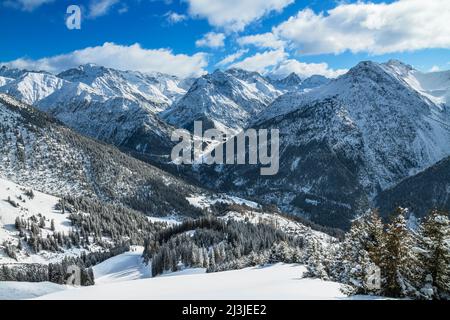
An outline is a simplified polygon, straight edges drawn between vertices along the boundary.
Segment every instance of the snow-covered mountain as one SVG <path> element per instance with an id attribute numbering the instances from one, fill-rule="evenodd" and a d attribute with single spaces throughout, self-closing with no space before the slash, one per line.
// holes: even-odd
<path id="1" fill-rule="evenodd" d="M 70 83 L 48 73 L 34 72 L 26 72 L 14 80 L 7 83 L 0 88 L 0 92 L 6 93 L 14 97 L 27 104 L 34 104 L 60 90 L 61 90 Z"/>
<path id="2" fill-rule="evenodd" d="M 59 74 L 58 77 L 72 82 L 80 82 L 88 85 L 97 90 L 101 94 L 108 97 L 119 97 L 131 100 L 146 101 L 159 105 L 157 111 L 161 111 L 178 99 L 187 92 L 186 82 L 176 77 L 158 73 L 149 75 L 138 72 L 130 71 L 121 71 L 92 64 L 86 64 L 73 69 L 70 69 Z"/>
<path id="3" fill-rule="evenodd" d="M 301 79 L 296 73 L 292 73 L 285 78 L 281 79 L 271 80 L 272 84 L 278 89 L 285 93 L 290 92 L 298 92 L 319 87 L 328 83 L 331 80 L 321 75 L 314 75 L 310 77 L 305 79 Z"/>
<path id="4" fill-rule="evenodd" d="M 177 102 L 171 107 L 162 113 L 162 117 L 171 124 L 182 128 L 192 129 L 194 121 L 202 120 L 204 128 L 208 128 L 215 127 L 221 129 L 233 131 L 238 131 L 247 125 L 249 120 L 263 110 L 276 98 L 282 94 L 281 90 L 277 90 L 266 78 L 255 72 L 249 72 L 238 69 L 231 69 L 226 71 L 222 71 L 218 70 L 211 74 L 206 75 L 196 80 L 188 92 Z"/>
<path id="5" fill-rule="evenodd" d="M 406 65 L 399 61 L 395 60 L 391 60 L 384 65 L 389 71 L 405 82 L 414 89 L 432 101 L 437 105 L 445 105 L 450 106 L 450 71 L 427 72 L 423 72 L 416 70 L 410 65 Z"/>
<path id="6" fill-rule="evenodd" d="M 1 66 L 0 69 L 0 77 L 4 77 L 14 79 L 16 79 L 23 75 L 23 74 L 28 72 L 30 71 L 14 68 L 10 68 L 6 66 Z"/>
<path id="7" fill-rule="evenodd" d="M 124 98 L 119 96 L 109 98 L 100 94 L 94 89 L 82 83 L 71 83 L 68 86 L 41 100 L 35 105 L 40 109 L 54 116 L 71 128 L 83 134 L 128 150 L 149 155 L 164 155 L 169 153 L 172 146 L 170 136 L 173 129 L 159 118 L 155 112 L 157 105 L 147 102 Z"/>
<path id="8" fill-rule="evenodd" d="M 16 230 L 14 226 L 17 218 L 25 220 L 36 218 L 44 217 L 45 225 L 40 230 L 44 238 L 58 232 L 68 234 L 72 228 L 68 212 L 65 213 L 60 210 L 55 209 L 60 199 L 59 198 L 32 190 L 16 184 L 10 181 L 0 178 L 0 192 L 2 199 L 0 202 L 0 247 L 6 243 L 17 244 L 19 240 L 19 230 Z M 90 251 L 79 248 L 75 248 L 64 253 L 63 255 L 59 252 L 49 253 L 51 252 L 33 253 L 25 247 L 23 250 L 17 250 L 15 259 L 4 254 L 3 250 L 0 251 L 0 264 L 9 263 L 9 264 L 20 263 L 35 263 L 46 264 L 62 260 L 63 257 L 78 256 L 84 251 Z M 51 230 L 51 221 L 53 221 L 54 230 Z M 94 246 L 90 249 L 95 250 Z"/>
<path id="9" fill-rule="evenodd" d="M 154 167 L 139 161 L 120 152 L 114 147 L 100 143 L 80 135 L 63 126 L 60 122 L 34 108 L 4 94 L 0 94 L 0 167 L 0 174 L 11 181 L 42 192 L 58 196 L 85 196 L 111 202 L 121 203 L 149 214 L 164 215 L 198 213 L 198 209 L 192 208 L 186 198 L 196 193 L 198 189 Z"/>
<path id="10" fill-rule="evenodd" d="M 371 62 L 362 62 L 352 69 L 347 74 L 320 87 L 305 93 L 296 92 L 286 94 L 277 99 L 250 127 L 280 130 L 280 170 L 277 176 L 263 178 L 255 166 L 225 167 L 215 182 L 217 188 L 228 188 L 245 197 L 257 197 L 269 203 L 274 201 L 288 210 L 305 214 L 319 223 L 345 227 L 354 214 L 366 210 L 372 203 L 378 192 L 390 188 L 404 179 L 429 167 L 450 154 L 450 108 L 444 105 L 438 105 L 401 79 L 392 64 L 379 64 Z"/>
<path id="11" fill-rule="evenodd" d="M 170 140 L 171 128 L 158 118 L 157 113 L 166 108 L 172 102 L 156 87 L 158 86 L 173 99 L 184 91 L 176 85 L 182 81 L 162 74 L 157 82 L 154 77 L 134 72 L 124 72 L 91 65 L 69 70 L 57 76 L 42 72 L 26 72 L 12 80 L 1 81 L 0 91 L 9 94 L 26 103 L 31 104 L 61 120 L 68 126 L 83 134 L 132 151 L 152 155 L 168 154 L 172 144 Z"/>
<path id="12" fill-rule="evenodd" d="M 281 90 L 286 90 L 295 89 L 299 89 L 301 85 L 302 81 L 302 79 L 295 73 L 291 73 L 291 74 L 284 78 L 280 79 L 271 79 L 271 83 L 276 87 Z"/>

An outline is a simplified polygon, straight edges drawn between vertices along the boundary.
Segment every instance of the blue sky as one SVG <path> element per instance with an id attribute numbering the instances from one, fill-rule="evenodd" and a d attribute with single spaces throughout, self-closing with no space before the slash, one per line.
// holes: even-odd
<path id="1" fill-rule="evenodd" d="M 401 60 L 423 71 L 450 69 L 450 1 L 440 0 L 343 1 L 324 0 L 92 0 L 3 0 L 0 6 L 0 62 L 13 66 L 34 69 L 44 69 L 54 72 L 83 63 L 92 62 L 122 69 L 135 69 L 143 71 L 159 71 L 185 76 L 198 75 L 219 68 L 237 67 L 282 76 L 294 71 L 306 77 L 314 72 L 335 77 L 362 60 L 386 61 L 393 58 Z M 65 24 L 67 6 L 72 4 L 79 5 L 82 10 L 81 30 L 69 30 Z"/>

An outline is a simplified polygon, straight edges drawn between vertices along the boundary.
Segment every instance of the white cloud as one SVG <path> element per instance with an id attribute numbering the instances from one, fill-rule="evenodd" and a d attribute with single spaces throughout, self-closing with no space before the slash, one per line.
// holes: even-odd
<path id="1" fill-rule="evenodd" d="M 258 53 L 239 62 L 233 64 L 230 68 L 238 68 L 250 71 L 256 71 L 262 73 L 268 72 L 269 68 L 277 65 L 287 58 L 287 54 L 282 50 L 274 50 L 272 51 L 267 51 L 262 53 Z"/>
<path id="2" fill-rule="evenodd" d="M 112 7 L 117 4 L 121 0 L 91 0 L 89 7 L 89 16 L 90 18 L 94 18 L 102 16 L 107 14 Z"/>
<path id="3" fill-rule="evenodd" d="M 176 24 L 181 22 L 187 20 L 188 17 L 186 15 L 177 13 L 175 12 L 169 11 L 164 15 L 166 18 L 167 22 L 169 22 L 169 24 Z"/>
<path id="4" fill-rule="evenodd" d="M 441 68 L 439 66 L 435 65 L 431 68 L 430 68 L 429 72 L 437 72 L 441 71 Z"/>
<path id="5" fill-rule="evenodd" d="M 54 0 L 7 0 L 3 2 L 4 5 L 18 8 L 25 11 L 32 11 L 40 6 L 44 4 L 50 3 L 56 1 Z"/>
<path id="6" fill-rule="evenodd" d="M 225 35 L 222 33 L 208 32 L 210 33 L 205 34 L 202 39 L 196 41 L 196 46 L 198 47 L 202 47 L 219 48 L 224 46 Z"/>
<path id="7" fill-rule="evenodd" d="M 277 50 L 267 51 L 262 53 L 258 53 L 234 64 L 229 67 L 232 68 L 238 68 L 250 71 L 256 71 L 265 74 L 269 74 L 275 78 L 283 78 L 294 72 L 301 77 L 306 78 L 315 75 L 322 75 L 329 78 L 335 78 L 347 72 L 349 70 L 343 69 L 334 70 L 326 63 L 304 63 L 294 59 L 289 59 L 288 55 L 282 48 Z M 229 59 L 233 59 L 235 58 L 232 54 Z M 228 57 L 224 59 L 225 61 Z M 222 63 L 221 61 L 218 65 Z"/>
<path id="8" fill-rule="evenodd" d="M 207 55 L 204 53 L 198 53 L 191 56 L 183 54 L 174 54 L 171 50 L 165 49 L 144 49 L 138 43 L 130 46 L 123 46 L 112 43 L 106 43 L 101 46 L 91 47 L 71 52 L 71 53 L 44 58 L 38 60 L 22 59 L 18 59 L 4 64 L 8 65 L 12 67 L 34 70 L 44 70 L 55 73 L 80 65 L 88 63 L 92 63 L 121 70 L 134 70 L 144 72 L 152 72 L 156 71 L 183 77 L 199 76 L 205 73 L 205 68 L 207 65 Z"/>
<path id="9" fill-rule="evenodd" d="M 383 3 L 376 4 L 372 3 L 359 2 L 352 4 L 342 4 L 327 12 L 317 14 L 309 9 L 303 10 L 280 25 L 273 30 L 274 34 L 280 38 L 287 40 L 304 54 L 320 54 L 331 53 L 338 54 L 348 50 L 355 53 L 360 52 L 366 52 L 372 54 L 379 54 L 417 50 L 429 48 L 450 48 L 450 0 L 399 0 L 389 4 Z"/>
<path id="10" fill-rule="evenodd" d="M 281 12 L 285 7 L 294 2 L 294 0 L 186 0 L 189 5 L 189 13 L 193 16 L 207 19 L 210 25 L 217 27 L 223 28 L 229 31 L 241 31 L 249 24 L 272 12 Z"/>
<path id="11" fill-rule="evenodd" d="M 345 73 L 349 70 L 344 69 L 340 69 L 336 70 L 331 69 L 327 63 L 304 63 L 294 59 L 288 59 L 283 61 L 269 73 L 276 78 L 283 78 L 287 76 L 293 72 L 297 74 L 303 78 L 307 78 L 313 75 L 322 75 L 328 78 L 335 78 Z"/>
<path id="12" fill-rule="evenodd" d="M 215 65 L 218 67 L 223 67 L 228 65 L 234 62 L 239 59 L 245 54 L 249 51 L 246 49 L 244 50 L 240 50 L 235 53 L 231 54 L 227 56 L 222 60 Z"/>
<path id="13" fill-rule="evenodd" d="M 284 47 L 284 42 L 277 38 L 274 34 L 269 32 L 269 33 L 260 34 L 241 37 L 237 40 L 238 44 L 242 46 L 251 45 L 256 46 L 254 47 L 262 48 L 279 49 Z"/>

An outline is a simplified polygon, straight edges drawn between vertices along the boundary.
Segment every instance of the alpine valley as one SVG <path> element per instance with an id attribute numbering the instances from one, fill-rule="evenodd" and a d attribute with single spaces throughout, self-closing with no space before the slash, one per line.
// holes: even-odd
<path id="1" fill-rule="evenodd" d="M 345 74 L 333 79 L 317 75 L 304 79 L 293 73 L 283 79 L 240 69 L 218 70 L 200 77 L 183 79 L 172 75 L 112 69 L 93 64 L 82 65 L 57 74 L 0 67 L 0 299 L 31 298 L 162 298 L 199 299 L 210 298 L 212 283 L 224 283 L 224 290 L 216 298 L 233 298 L 245 288 L 255 288 L 240 298 L 278 298 L 265 295 L 269 291 L 284 299 L 364 297 L 388 296 L 427 299 L 450 297 L 449 286 L 423 276 L 428 260 L 417 250 L 422 269 L 411 268 L 407 258 L 415 247 L 433 248 L 436 233 L 443 235 L 437 243 L 446 248 L 445 259 L 449 259 L 450 228 L 445 211 L 450 211 L 450 71 L 422 72 L 397 60 L 384 63 L 360 62 Z M 260 176 L 261 165 L 181 165 L 171 161 L 170 154 L 176 143 L 171 137 L 176 128 L 193 132 L 195 121 L 202 121 L 204 129 L 217 128 L 231 137 L 247 129 L 278 129 L 280 134 L 279 172 L 272 176 Z M 387 280 L 397 285 L 372 289 L 364 284 L 369 268 L 382 265 Z M 388 245 L 396 244 L 403 265 L 390 266 L 386 257 Z M 80 269 L 79 288 L 68 290 L 69 267 L 75 265 Z M 444 263 L 445 272 L 440 281 L 449 281 L 450 273 Z M 225 148 L 222 141 L 213 148 Z"/>

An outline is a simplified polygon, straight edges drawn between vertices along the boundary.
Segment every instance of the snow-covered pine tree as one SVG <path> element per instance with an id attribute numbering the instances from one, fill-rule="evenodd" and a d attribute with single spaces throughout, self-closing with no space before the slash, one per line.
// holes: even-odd
<path id="1" fill-rule="evenodd" d="M 426 298 L 433 299 L 450 299 L 450 221 L 447 212 L 437 210 L 433 210 L 424 220 L 420 225 L 419 235 L 420 243 L 419 258 L 420 264 L 423 270 L 422 275 L 422 280 L 424 284 L 421 292 Z"/>
<path id="2" fill-rule="evenodd" d="M 311 237 L 308 241 L 308 244 L 306 248 L 305 256 L 307 271 L 304 275 L 306 277 L 316 277 L 325 280 L 330 280 L 326 265 L 328 261 L 326 255 L 325 250 L 322 244 L 317 240 Z"/>
<path id="3" fill-rule="evenodd" d="M 417 255 L 415 251 L 416 244 L 416 240 L 410 231 L 407 226 L 407 221 L 405 217 L 407 210 L 398 208 L 396 214 L 386 228 L 386 240 L 384 246 L 382 262 L 383 286 L 383 294 L 394 297 L 418 297 L 417 282 L 417 274 L 420 273 Z"/>
<path id="4" fill-rule="evenodd" d="M 379 265 L 375 263 L 374 259 L 377 259 L 383 239 L 383 228 L 376 212 L 368 212 L 354 221 L 350 230 L 346 235 L 345 239 L 341 246 L 341 252 L 337 255 L 338 262 L 334 264 L 333 270 L 333 274 L 339 277 L 337 280 L 349 285 L 353 288 L 345 293 L 360 294 L 380 294 L 381 275 Z"/>
<path id="5" fill-rule="evenodd" d="M 382 262 L 383 251 L 385 239 L 384 225 L 381 219 L 377 210 L 371 210 L 366 216 L 364 222 L 366 226 L 367 237 L 367 241 L 366 248 L 369 254 L 371 260 L 378 266 L 380 266 Z"/>

